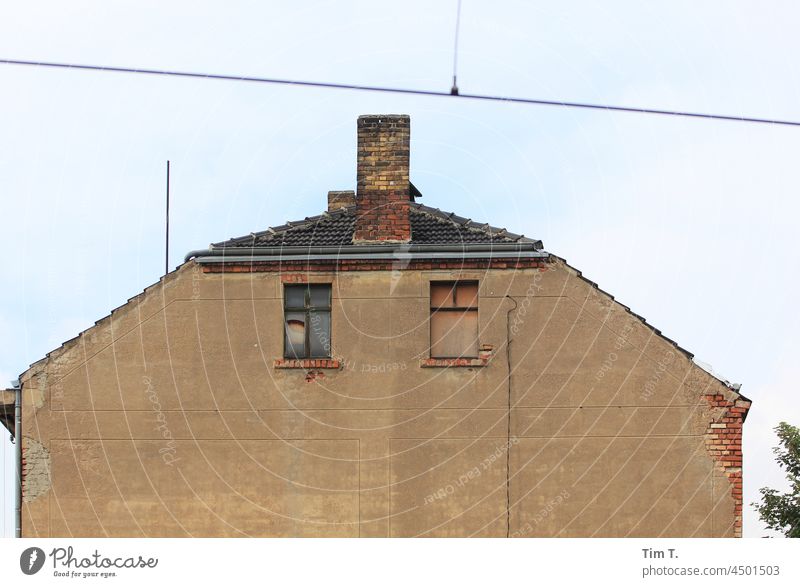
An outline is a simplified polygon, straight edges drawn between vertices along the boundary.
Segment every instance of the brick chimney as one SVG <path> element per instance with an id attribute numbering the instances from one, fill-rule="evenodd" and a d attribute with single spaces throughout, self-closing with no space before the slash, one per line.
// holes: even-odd
<path id="1" fill-rule="evenodd" d="M 357 128 L 358 135 L 357 168 L 356 219 L 353 241 L 355 244 L 374 243 L 403 243 L 411 241 L 411 232 L 409 215 L 410 189 L 409 177 L 410 135 L 410 117 L 406 115 L 366 115 L 358 117 Z"/>
<path id="2" fill-rule="evenodd" d="M 328 212 L 332 212 L 341 208 L 351 206 L 355 204 L 355 192 L 351 190 L 347 190 L 343 191 L 328 191 Z"/>

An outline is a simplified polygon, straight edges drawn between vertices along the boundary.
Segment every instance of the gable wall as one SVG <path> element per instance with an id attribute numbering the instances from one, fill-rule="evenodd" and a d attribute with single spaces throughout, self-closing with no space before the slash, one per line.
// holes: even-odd
<path id="1" fill-rule="evenodd" d="M 424 535 L 538 536 L 733 536 L 740 531 L 731 479 L 736 463 L 707 447 L 712 423 L 729 418 L 739 396 L 696 366 L 681 351 L 558 260 L 545 266 L 519 269 L 406 269 L 381 271 L 205 273 L 191 261 L 23 374 L 25 432 L 44 463 L 45 490 L 25 498 L 24 535 L 198 536 L 277 535 L 397 536 Z M 428 345 L 428 281 L 455 278 L 480 279 L 480 343 L 486 346 L 484 367 L 423 367 Z M 282 288 L 284 281 L 332 281 L 334 298 L 332 344 L 341 368 L 275 369 L 282 352 Z M 511 366 L 511 422 L 507 421 L 509 362 Z M 506 516 L 507 482 L 511 504 L 510 520 Z"/>

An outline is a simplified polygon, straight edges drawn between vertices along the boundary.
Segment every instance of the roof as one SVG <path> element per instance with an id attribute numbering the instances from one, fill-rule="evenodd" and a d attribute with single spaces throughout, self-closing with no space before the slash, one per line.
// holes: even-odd
<path id="1" fill-rule="evenodd" d="M 4 426 L 13 436 L 14 432 L 15 402 L 16 398 L 16 390 L 10 389 L 2 389 L 0 392 L 0 425 Z"/>
<path id="2" fill-rule="evenodd" d="M 355 206 L 350 206 L 299 221 L 291 222 L 259 232 L 210 245 L 215 249 L 224 249 L 246 247 L 329 246 L 352 245 L 356 214 Z M 410 244 L 437 245 L 519 243 L 533 243 L 536 249 L 542 249 L 541 241 L 524 237 L 490 225 L 474 222 L 470 219 L 413 202 L 409 202 L 410 208 L 411 239 Z"/>

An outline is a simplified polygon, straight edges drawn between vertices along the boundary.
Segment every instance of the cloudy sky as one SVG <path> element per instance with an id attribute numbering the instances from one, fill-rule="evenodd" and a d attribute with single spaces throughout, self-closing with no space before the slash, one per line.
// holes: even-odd
<path id="1" fill-rule="evenodd" d="M 409 113 L 412 118 L 412 180 L 424 194 L 424 203 L 542 239 L 545 245 L 731 381 L 754 401 L 745 432 L 745 504 L 754 500 L 761 485 L 783 486 L 783 476 L 773 461 L 774 427 L 781 419 L 800 424 L 797 291 L 800 284 L 800 249 L 797 245 L 800 128 L 328 90 L 0 66 L 0 159 L 2 266 L 0 273 L 0 384 L 4 386 L 42 356 L 154 282 L 163 274 L 163 205 L 165 160 L 173 162 L 171 267 L 190 249 L 321 212 L 328 189 L 353 189 L 355 184 L 355 118 L 361 113 Z M 462 92 L 606 103 L 800 120 L 798 6 L 790 1 L 542 2 L 463 0 L 458 75 Z M 388 2 L 137 2 L 34 2 L 6 4 L 0 24 L 0 58 L 93 63 L 442 90 L 451 85 L 456 0 Z M 13 534 L 12 445 L 3 434 L 4 533 Z M 745 536 L 766 534 L 754 513 L 746 506 Z"/>

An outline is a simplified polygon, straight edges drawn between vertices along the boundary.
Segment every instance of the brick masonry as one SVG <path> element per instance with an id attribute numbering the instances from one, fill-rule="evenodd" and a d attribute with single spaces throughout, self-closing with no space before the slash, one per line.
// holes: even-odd
<path id="1" fill-rule="evenodd" d="M 377 243 L 408 242 L 412 239 L 409 213 L 410 191 L 409 171 L 410 151 L 410 117 L 406 115 L 370 115 L 358 117 L 357 134 L 358 139 L 357 160 L 356 220 L 353 243 Z"/>
<path id="2" fill-rule="evenodd" d="M 485 367 L 488 363 L 488 359 L 478 358 L 450 358 L 446 359 L 438 358 L 428 358 L 420 360 L 420 367 L 426 368 L 437 367 Z"/>
<path id="3" fill-rule="evenodd" d="M 23 448 L 22 467 L 23 485 L 22 489 L 24 502 L 31 502 L 48 492 L 51 486 L 50 471 L 50 455 L 48 450 L 41 442 L 29 437 L 23 437 Z"/>
<path id="4" fill-rule="evenodd" d="M 706 449 L 716 463 L 718 468 L 724 472 L 731 485 L 731 492 L 734 502 L 734 537 L 742 537 L 743 480 L 742 475 L 742 424 L 751 405 L 750 401 L 742 399 L 728 400 L 721 394 L 705 395 L 705 397 L 711 408 L 719 411 L 720 415 L 710 422 L 705 434 Z"/>
<path id="5" fill-rule="evenodd" d="M 351 190 L 344 190 L 342 191 L 329 191 L 327 196 L 328 202 L 328 212 L 333 212 L 343 207 L 347 207 L 355 205 L 355 192 Z"/>
<path id="6" fill-rule="evenodd" d="M 280 369 L 341 369 L 342 365 L 340 359 L 275 359 L 273 367 Z"/>

